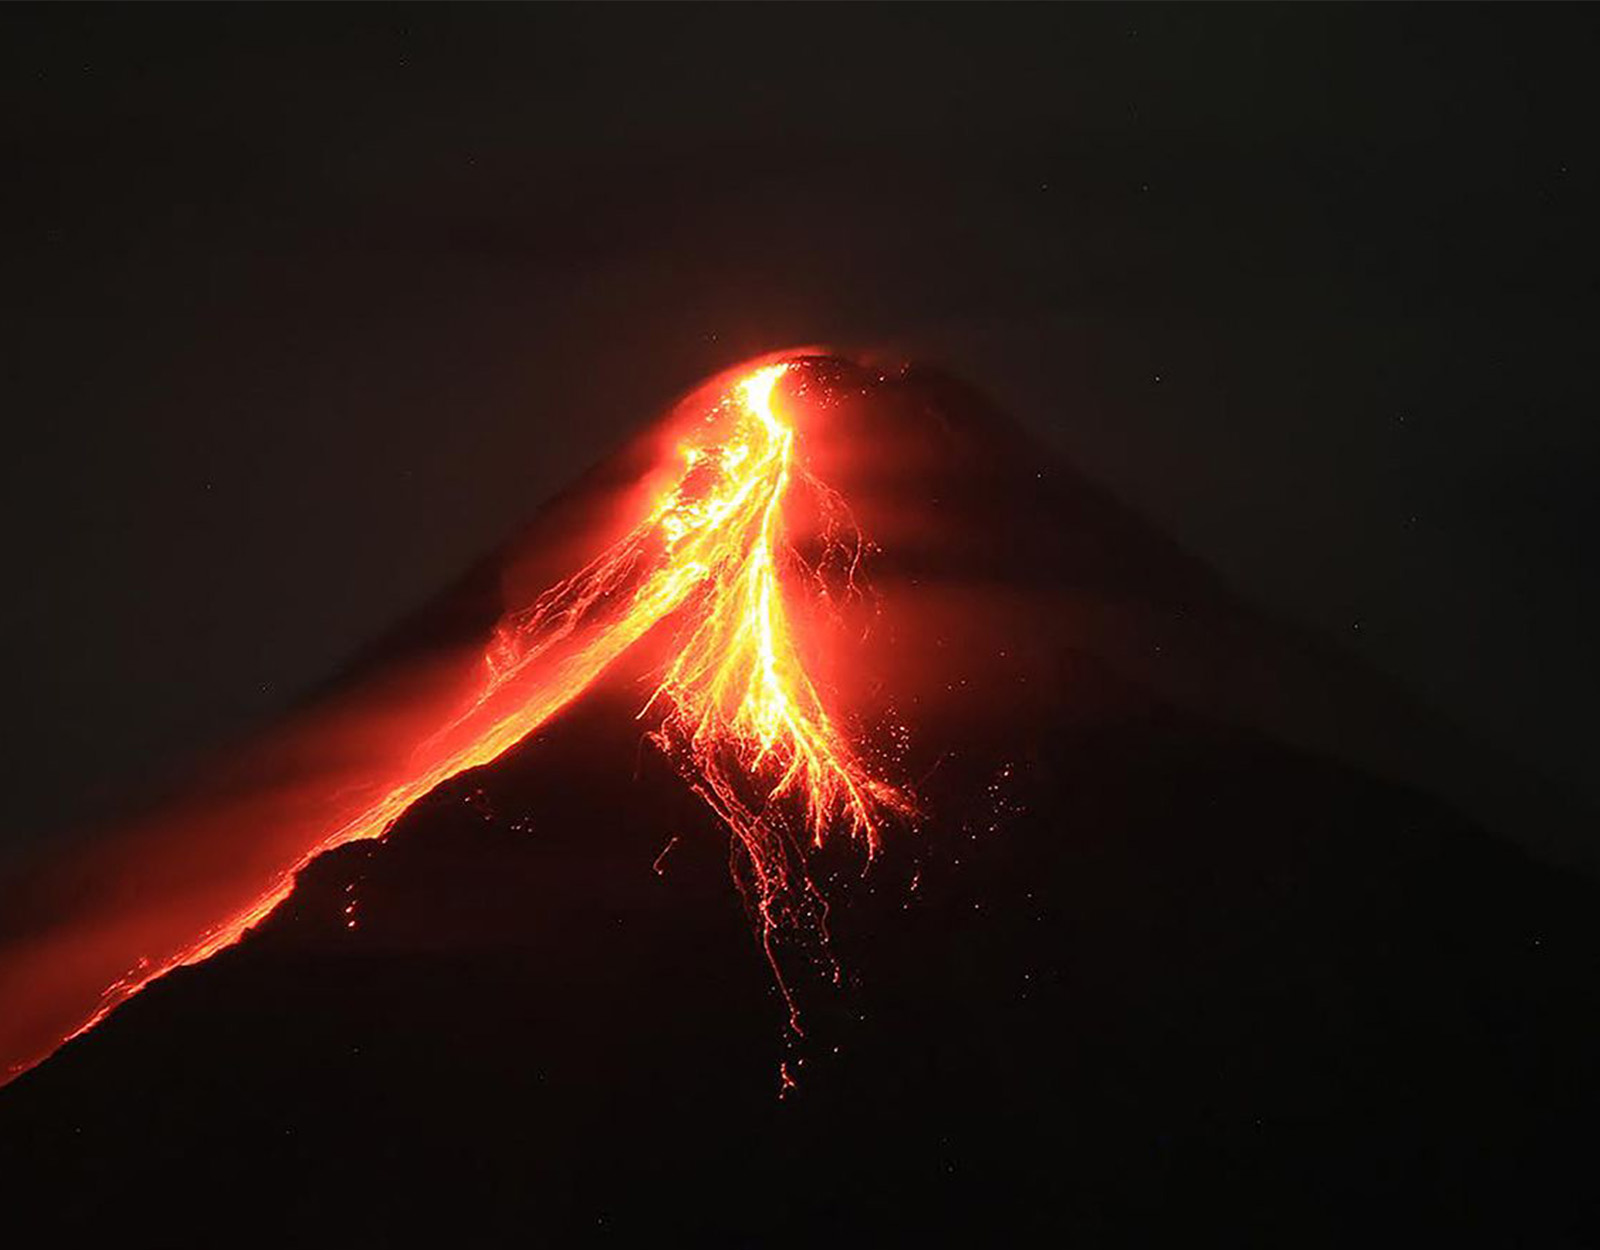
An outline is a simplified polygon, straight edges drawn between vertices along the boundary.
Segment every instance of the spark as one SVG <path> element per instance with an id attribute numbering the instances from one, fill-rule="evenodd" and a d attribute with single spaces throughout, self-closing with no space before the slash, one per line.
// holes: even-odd
<path id="1" fill-rule="evenodd" d="M 680 839 L 678 835 L 672 835 L 658 855 L 652 866 L 654 872 L 659 876 L 664 876 L 663 864 L 667 856 L 678 843 Z"/>

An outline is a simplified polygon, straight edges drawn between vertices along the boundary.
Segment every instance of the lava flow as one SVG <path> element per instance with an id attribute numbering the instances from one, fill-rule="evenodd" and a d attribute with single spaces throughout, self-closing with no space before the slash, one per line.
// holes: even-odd
<path id="1" fill-rule="evenodd" d="M 819 915 L 820 903 L 804 868 L 804 846 L 820 846 L 830 830 L 847 831 L 875 851 L 883 818 L 912 807 L 904 793 L 871 773 L 819 693 L 803 661 L 786 601 L 786 584 L 795 573 L 826 581 L 822 567 L 807 567 L 794 552 L 785 531 L 785 505 L 796 482 L 804 482 L 825 518 L 823 565 L 843 569 L 847 584 L 862 548 L 841 502 L 804 470 L 797 457 L 797 431 L 775 403 L 775 389 L 792 366 L 780 362 L 751 372 L 723 395 L 681 445 L 675 475 L 634 529 L 575 574 L 501 620 L 485 655 L 486 676 L 468 706 L 416 748 L 408 774 L 355 816 L 337 825 L 272 881 L 251 904 L 212 927 L 181 952 L 155 965 L 145 963 L 107 989 L 94 1015 L 71 1035 L 84 1033 L 144 986 L 174 967 L 196 963 L 235 943 L 290 893 L 296 873 L 319 854 L 354 840 L 382 837 L 407 808 L 445 780 L 500 757 L 586 690 L 616 660 L 659 625 L 670 630 L 673 643 L 657 687 L 639 715 L 660 714 L 653 736 L 737 839 L 763 941 L 777 973 L 771 939 L 784 924 Z"/>

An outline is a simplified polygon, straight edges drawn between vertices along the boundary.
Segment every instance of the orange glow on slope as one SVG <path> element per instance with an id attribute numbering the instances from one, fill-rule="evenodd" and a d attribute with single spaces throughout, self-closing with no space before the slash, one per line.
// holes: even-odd
<path id="1" fill-rule="evenodd" d="M 900 791 L 871 776 L 824 704 L 801 659 L 784 596 L 785 568 L 801 568 L 784 535 L 784 505 L 792 484 L 802 476 L 832 515 L 843 506 L 796 463 L 796 431 L 775 406 L 774 391 L 790 366 L 776 363 L 750 373 L 722 397 L 680 449 L 677 475 L 634 529 L 575 574 L 500 621 L 485 657 L 486 677 L 471 705 L 417 748 L 408 777 L 312 846 L 251 903 L 160 965 L 143 964 L 106 990 L 94 1015 L 70 1036 L 84 1033 L 152 980 L 177 967 L 202 961 L 236 942 L 292 892 L 295 874 L 321 853 L 353 841 L 381 837 L 412 804 L 452 776 L 497 759 L 584 692 L 615 660 L 670 618 L 676 637 L 662 680 L 640 716 L 661 704 L 666 710 L 655 736 L 747 853 L 756 909 L 770 960 L 775 929 L 812 911 L 815 893 L 798 860 L 800 837 L 819 847 L 830 828 L 842 827 L 876 850 L 883 814 L 911 810 Z"/>

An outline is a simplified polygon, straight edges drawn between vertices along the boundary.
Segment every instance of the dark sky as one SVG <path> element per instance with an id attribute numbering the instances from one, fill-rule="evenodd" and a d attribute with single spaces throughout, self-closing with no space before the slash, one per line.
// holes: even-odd
<path id="1" fill-rule="evenodd" d="M 501 538 L 586 465 L 698 378 L 756 352 L 803 342 L 895 347 L 962 372 L 1259 601 L 1336 638 L 1499 746 L 1599 802 L 1593 709 L 1599 703 L 1595 355 L 1600 316 L 1600 187 L 1592 129 L 1600 21 L 1589 7 L 598 7 L 7 8 L 0 20 L 3 480 L 9 717 L 0 836 L 12 848 L 108 805 L 190 755 L 270 717 Z"/>

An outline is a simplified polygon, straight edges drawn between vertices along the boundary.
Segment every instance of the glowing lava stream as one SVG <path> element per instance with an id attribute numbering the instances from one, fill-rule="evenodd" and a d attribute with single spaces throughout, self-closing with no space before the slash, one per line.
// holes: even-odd
<path id="1" fill-rule="evenodd" d="M 655 736 L 747 852 L 753 897 L 770 959 L 772 934 L 783 921 L 814 914 L 814 892 L 795 856 L 800 853 L 790 821 L 816 846 L 838 825 L 876 849 L 882 815 L 911 808 L 904 794 L 870 774 L 826 709 L 797 651 L 780 581 L 780 563 L 788 552 L 783 529 L 783 503 L 797 472 L 794 428 L 774 409 L 773 389 L 790 366 L 776 363 L 739 380 L 680 450 L 683 461 L 678 477 L 634 530 L 573 576 L 547 590 L 533 605 L 502 618 L 486 656 L 487 677 L 473 704 L 417 748 L 412 775 L 313 846 L 248 906 L 160 965 L 143 964 L 107 989 L 94 1015 L 71 1035 L 80 1036 L 147 984 L 176 967 L 202 961 L 236 942 L 291 893 L 296 873 L 319 854 L 352 841 L 382 837 L 405 810 L 445 780 L 498 758 L 586 690 L 608 666 L 665 618 L 683 612 L 677 647 L 647 708 L 664 702 L 665 716 Z M 811 479 L 826 503 L 833 497 Z"/>

